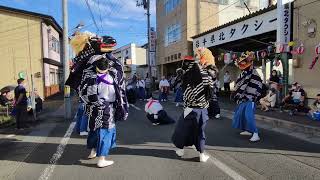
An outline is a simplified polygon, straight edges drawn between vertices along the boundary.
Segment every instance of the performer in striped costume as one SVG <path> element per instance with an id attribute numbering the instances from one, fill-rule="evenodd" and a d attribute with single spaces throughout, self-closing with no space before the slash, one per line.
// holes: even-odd
<path id="1" fill-rule="evenodd" d="M 185 72 L 183 76 L 182 85 L 184 105 L 184 110 L 183 114 L 180 118 L 177 125 L 174 133 L 172 137 L 172 141 L 177 148 L 176 153 L 180 157 L 184 155 L 184 147 L 189 146 L 195 146 L 197 151 L 199 152 L 200 162 L 205 162 L 208 160 L 209 156 L 204 153 L 205 143 L 206 138 L 205 135 L 205 130 L 206 124 L 209 118 L 207 108 L 209 107 L 210 91 L 210 86 L 212 80 L 209 76 L 207 71 L 201 67 L 201 65 L 197 62 L 190 56 L 184 57 L 182 68 Z"/>
<path id="2" fill-rule="evenodd" d="M 232 126 L 239 129 L 244 130 L 239 134 L 243 135 L 247 135 L 252 136 L 250 140 L 252 142 L 259 141 L 260 139 L 256 125 L 254 112 L 256 107 L 255 103 L 261 95 L 262 89 L 262 81 L 256 70 L 253 68 L 254 53 L 250 52 L 246 52 L 248 53 L 242 55 L 236 62 L 239 68 L 242 72 L 236 82 L 235 88 L 235 92 L 233 94 L 234 99 L 238 105 L 236 109 L 234 114 Z"/>

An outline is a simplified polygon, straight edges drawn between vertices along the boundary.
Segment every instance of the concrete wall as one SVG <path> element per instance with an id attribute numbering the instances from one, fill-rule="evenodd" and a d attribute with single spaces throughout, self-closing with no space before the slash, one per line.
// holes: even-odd
<path id="1" fill-rule="evenodd" d="M 15 84 L 18 77 L 18 72 L 25 72 L 27 76 L 26 77 L 28 84 L 28 90 L 31 91 L 31 75 L 39 72 L 43 75 L 42 45 L 41 30 L 41 20 L 39 19 L 27 16 L 10 13 L 4 11 L 0 11 L 0 23 L 1 21 L 0 30 L 0 55 L 1 59 L 0 74 L 0 87 L 8 85 Z M 38 89 L 39 95 L 43 97 L 44 87 L 43 81 L 43 77 L 38 78 L 34 78 L 34 87 Z"/>
<path id="2" fill-rule="evenodd" d="M 294 4 L 295 4 L 294 13 L 294 23 L 293 27 L 294 36 L 294 40 L 298 42 L 303 42 L 305 49 L 305 54 L 298 56 L 294 56 L 293 58 L 299 60 L 299 67 L 293 69 L 293 79 L 298 82 L 302 84 L 304 88 L 307 92 L 309 97 L 315 97 L 316 93 L 320 91 L 320 79 L 319 81 L 320 73 L 320 66 L 319 61 L 315 66 L 313 70 L 308 69 L 315 54 L 315 46 L 320 43 L 320 18 L 319 13 L 320 5 L 320 1 L 308 0 L 296 0 Z M 305 26 L 306 22 L 312 19 L 317 25 L 317 30 L 314 37 L 309 37 L 307 31 L 308 33 L 308 26 Z"/>

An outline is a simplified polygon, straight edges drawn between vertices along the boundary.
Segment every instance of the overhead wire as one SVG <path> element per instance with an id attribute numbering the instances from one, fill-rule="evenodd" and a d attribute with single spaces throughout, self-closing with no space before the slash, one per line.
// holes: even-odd
<path id="1" fill-rule="evenodd" d="M 89 0 L 85 0 L 87 7 L 89 10 L 92 20 L 93 21 L 95 26 L 97 30 L 98 32 L 99 30 L 99 28 L 96 21 L 93 13 L 90 5 L 88 1 Z"/>
<path id="2" fill-rule="evenodd" d="M 100 21 L 101 31 L 103 28 L 103 24 L 101 11 L 100 4 L 100 0 L 98 0 L 98 4 L 99 16 Z"/>

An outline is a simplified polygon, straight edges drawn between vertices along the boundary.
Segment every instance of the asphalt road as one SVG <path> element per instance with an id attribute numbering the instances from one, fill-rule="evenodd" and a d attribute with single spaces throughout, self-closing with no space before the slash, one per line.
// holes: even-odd
<path id="1" fill-rule="evenodd" d="M 87 160 L 89 152 L 86 148 L 86 139 L 77 135 L 73 130 L 74 123 L 52 118 L 25 133 L 18 135 L 7 133 L 0 134 L 0 180 L 10 179 L 27 180 L 49 179 L 54 180 L 93 180 L 97 179 L 120 180 L 179 180 L 244 179 L 294 179 L 298 180 L 307 179 L 320 180 L 320 145 L 311 144 L 285 135 L 260 129 L 261 141 L 256 143 L 249 142 L 248 137 L 240 137 L 239 131 L 231 128 L 231 119 L 223 118 L 216 120 L 210 120 L 207 127 L 207 152 L 210 156 L 210 160 L 206 163 L 200 163 L 198 155 L 192 148 L 188 148 L 184 157 L 179 159 L 176 155 L 170 139 L 174 129 L 174 125 L 153 126 L 145 117 L 143 109 L 144 102 L 138 102 L 135 107 L 131 106 L 129 118 L 126 122 L 119 122 L 117 128 L 117 146 L 108 157 L 116 162 L 113 166 L 101 169 L 96 167 L 96 160 Z M 182 112 L 181 108 L 175 107 L 173 103 L 168 102 L 164 104 L 166 111 L 176 120 Z"/>

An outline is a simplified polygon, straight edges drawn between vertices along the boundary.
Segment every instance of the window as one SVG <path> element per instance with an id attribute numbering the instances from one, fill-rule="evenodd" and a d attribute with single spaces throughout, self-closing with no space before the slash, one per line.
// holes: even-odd
<path id="1" fill-rule="evenodd" d="M 178 57 L 180 60 L 181 56 L 181 53 L 178 53 Z"/>
<path id="2" fill-rule="evenodd" d="M 54 37 L 52 35 L 51 42 L 51 50 L 56 51 L 54 52 L 60 53 L 60 44 L 59 40 L 58 40 Z"/>
<path id="3" fill-rule="evenodd" d="M 174 57 L 175 61 L 177 58 L 177 54 L 175 54 Z"/>
<path id="4" fill-rule="evenodd" d="M 50 79 L 50 85 L 57 85 L 59 84 L 60 76 L 59 78 L 59 73 L 58 69 L 50 68 L 49 81 Z"/>
<path id="5" fill-rule="evenodd" d="M 181 25 L 179 24 L 176 24 L 172 25 L 168 27 L 167 28 L 165 34 L 165 46 L 167 46 L 174 43 L 179 41 L 181 38 Z"/>
<path id="6" fill-rule="evenodd" d="M 182 0 L 166 0 L 165 3 L 164 8 L 165 6 L 165 12 L 166 16 L 168 14 L 172 11 L 178 6 L 179 6 Z"/>

